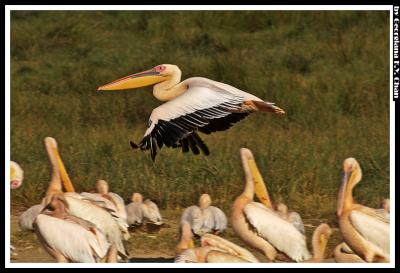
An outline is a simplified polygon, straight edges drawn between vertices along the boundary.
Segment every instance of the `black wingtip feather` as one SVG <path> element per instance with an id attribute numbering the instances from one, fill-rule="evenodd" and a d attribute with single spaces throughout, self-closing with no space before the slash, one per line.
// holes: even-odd
<path id="1" fill-rule="evenodd" d="M 204 154 L 208 156 L 210 154 L 209 150 L 207 146 L 200 137 L 197 133 L 193 132 L 192 134 L 193 138 L 197 145 L 201 149 Z"/>
<path id="2" fill-rule="evenodd" d="M 137 149 L 140 147 L 138 145 L 131 141 L 130 140 L 130 145 L 133 149 Z"/>

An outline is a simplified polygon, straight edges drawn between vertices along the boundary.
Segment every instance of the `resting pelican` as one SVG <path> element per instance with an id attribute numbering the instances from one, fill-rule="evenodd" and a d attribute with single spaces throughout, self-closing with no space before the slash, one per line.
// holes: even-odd
<path id="1" fill-rule="evenodd" d="M 10 188 L 12 189 L 16 189 L 21 186 L 23 181 L 24 175 L 24 173 L 21 167 L 16 162 L 12 161 L 10 163 Z"/>
<path id="2" fill-rule="evenodd" d="M 286 205 L 282 203 L 278 203 L 276 206 L 276 210 L 279 216 L 284 219 L 288 221 L 294 225 L 303 235 L 305 235 L 305 231 L 303 222 L 301 217 L 297 212 L 291 211 L 289 212 L 287 207 Z"/>
<path id="3" fill-rule="evenodd" d="M 208 148 L 197 134 L 197 130 L 206 134 L 226 130 L 249 114 L 258 111 L 284 114 L 283 110 L 271 103 L 229 85 L 204 78 L 198 77 L 189 78 L 181 82 L 181 71 L 176 65 L 162 64 L 143 72 L 124 77 L 98 88 L 98 90 L 119 90 L 137 88 L 154 84 L 153 94 L 158 100 L 166 102 L 152 111 L 144 137 L 138 145 L 131 142 L 131 146 L 143 150 L 150 150 L 153 162 L 157 153 L 157 145 L 160 150 L 163 145 L 174 148 L 181 147 L 183 152 L 189 151 L 189 146 L 194 154 L 199 154 L 199 147 L 205 155 L 209 154 Z"/>
<path id="4" fill-rule="evenodd" d="M 238 236 L 244 241 L 251 246 L 262 252 L 269 260 L 273 261 L 276 257 L 277 249 L 285 254 L 294 261 L 299 262 L 312 259 L 306 245 L 305 236 L 296 229 L 294 225 L 283 219 L 273 210 L 260 203 L 253 202 L 255 187 L 253 179 L 259 174 L 253 155 L 249 149 L 242 148 L 240 151 L 243 168 L 245 172 L 246 182 L 244 192 L 234 201 L 231 219 L 233 229 Z M 256 194 L 264 197 L 265 203 L 270 203 L 266 192 L 257 187 Z"/>
<path id="5" fill-rule="evenodd" d="M 200 236 L 206 233 L 211 232 L 220 233 L 224 231 L 227 226 L 227 219 L 225 213 L 220 209 L 214 206 L 211 206 L 212 201 L 210 195 L 206 194 L 202 194 L 199 199 L 199 206 L 194 205 L 187 208 L 184 211 L 181 218 L 181 222 L 189 222 L 191 226 L 194 233 Z"/>
<path id="6" fill-rule="evenodd" d="M 38 214 L 43 210 L 44 206 L 43 204 L 36 204 L 38 205 L 34 205 L 22 213 L 19 218 L 19 225 L 22 231 L 33 231 L 33 224 Z"/>
<path id="7" fill-rule="evenodd" d="M 380 214 L 382 216 L 388 220 L 390 220 L 390 199 L 384 199 L 382 202 L 381 207 L 380 209 L 376 209 L 376 213 Z"/>
<path id="8" fill-rule="evenodd" d="M 44 204 L 48 204 L 50 198 L 54 195 L 62 195 L 68 207 L 68 211 L 70 215 L 80 218 L 93 223 L 99 230 L 105 234 L 107 240 L 117 248 L 119 255 L 123 258 L 127 258 L 127 253 L 122 242 L 123 239 L 127 240 L 129 237 L 129 233 L 126 225 L 117 214 L 112 214 L 114 212 L 96 205 L 84 199 L 80 194 L 76 193 L 58 151 L 58 147 L 54 138 L 46 137 L 45 140 L 45 144 L 49 158 L 53 168 L 52 178 L 44 199 Z M 62 192 L 62 182 L 67 192 L 65 193 Z"/>
<path id="9" fill-rule="evenodd" d="M 127 215 L 127 221 L 129 225 L 139 225 L 146 221 L 153 224 L 158 225 L 162 225 L 162 217 L 160 213 L 157 205 L 149 199 L 146 199 L 143 203 L 143 196 L 139 193 L 133 193 L 131 199 L 132 202 L 125 207 Z"/>
<path id="10" fill-rule="evenodd" d="M 201 238 L 201 247 L 190 247 L 185 250 L 177 253 L 181 253 L 175 258 L 175 263 L 245 263 L 255 263 L 259 262 L 252 253 L 245 249 L 227 240 L 215 235 L 211 234 L 204 234 Z M 190 230 L 190 226 L 186 223 L 186 231 L 190 232 L 186 234 L 191 234 Z M 178 245 L 177 250 L 181 246 L 182 238 L 181 241 Z"/>
<path id="11" fill-rule="evenodd" d="M 353 198 L 352 192 L 357 183 L 359 183 L 362 177 L 362 172 L 358 162 L 353 158 L 348 158 L 343 162 L 344 174 L 343 181 L 339 191 L 337 206 L 337 213 L 340 229 L 345 242 L 355 253 L 367 262 L 389 262 L 390 244 L 390 239 L 389 220 L 378 213 L 373 209 L 356 203 Z"/>
<path id="12" fill-rule="evenodd" d="M 106 256 L 109 245 L 103 233 L 92 223 L 77 217 L 72 216 L 67 213 L 68 205 L 63 195 L 52 195 L 49 203 L 45 208 L 36 218 L 34 223 L 35 231 L 41 244 L 50 255 L 58 262 L 83 262 L 90 263 L 99 262 Z"/>
<path id="13" fill-rule="evenodd" d="M 366 263 L 363 259 L 353 252 L 345 242 L 343 242 L 341 243 L 335 247 L 334 252 L 334 258 L 336 262 L 341 263 Z"/>

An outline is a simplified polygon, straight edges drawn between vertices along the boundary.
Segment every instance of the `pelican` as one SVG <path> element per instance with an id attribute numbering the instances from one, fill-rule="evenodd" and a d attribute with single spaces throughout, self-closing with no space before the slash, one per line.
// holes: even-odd
<path id="1" fill-rule="evenodd" d="M 132 202 L 125 207 L 127 215 L 127 221 L 129 225 L 139 225 L 146 221 L 153 224 L 158 225 L 162 225 L 162 217 L 159 211 L 158 207 L 154 202 L 149 199 L 143 200 L 143 196 L 139 193 L 133 193 L 131 199 Z"/>
<path id="2" fill-rule="evenodd" d="M 98 180 L 96 183 L 96 189 L 97 193 L 93 193 L 83 192 L 79 194 L 84 198 L 82 199 L 88 200 L 98 205 L 111 210 L 116 214 L 126 223 L 127 219 L 124 200 L 117 194 L 109 191 L 108 183 L 104 180 Z"/>
<path id="3" fill-rule="evenodd" d="M 262 252 L 269 260 L 274 261 L 278 250 L 284 253 L 291 259 L 297 262 L 301 262 L 312 258 L 307 248 L 305 237 L 294 225 L 283 219 L 271 208 L 270 200 L 266 191 L 257 186 L 256 193 L 265 203 L 270 205 L 269 207 L 257 202 L 253 202 L 255 187 L 254 182 L 256 177 L 260 176 L 253 155 L 249 149 L 241 148 L 240 152 L 242 161 L 243 168 L 245 172 L 246 182 L 244 192 L 235 199 L 233 206 L 231 220 L 232 226 L 234 231 L 244 242 Z"/>
<path id="4" fill-rule="evenodd" d="M 189 78 L 181 82 L 181 71 L 176 65 L 166 64 L 160 64 L 149 70 L 127 76 L 102 86 L 97 90 L 120 90 L 137 88 L 155 84 L 153 88 L 153 94 L 155 98 L 165 103 L 153 110 L 150 116 L 147 130 L 138 146 L 131 141 L 132 148 L 138 148 L 151 151 L 151 157 L 154 162 L 157 153 L 157 149 L 161 149 L 163 145 L 174 148 L 181 147 L 183 152 L 188 152 L 190 148 L 194 154 L 200 154 L 199 147 L 205 155 L 209 155 L 209 149 L 198 135 L 197 131 L 208 134 L 218 131 L 224 131 L 253 112 L 271 112 L 281 114 L 285 113 L 282 109 L 251 94 L 247 93 L 227 84 L 200 77 Z"/>
<path id="5" fill-rule="evenodd" d="M 363 259 L 353 252 L 345 242 L 343 242 L 341 243 L 335 247 L 334 252 L 334 258 L 336 262 L 343 263 L 367 263 Z"/>
<path id="6" fill-rule="evenodd" d="M 103 233 L 92 223 L 84 220 L 80 218 L 69 215 L 67 211 L 68 205 L 63 196 L 64 195 L 52 195 L 49 203 L 40 214 L 36 218 L 34 225 L 35 231 L 39 240 L 46 251 L 58 262 L 81 262 L 90 263 L 99 262 L 106 256 L 109 245 Z"/>
<path id="7" fill-rule="evenodd" d="M 362 172 L 359 163 L 353 158 L 347 158 L 343 164 L 344 174 L 343 181 L 338 194 L 337 210 L 337 214 L 339 222 L 339 226 L 345 243 L 359 256 L 367 262 L 389 262 L 390 249 L 390 239 L 389 220 L 376 212 L 376 210 L 359 204 L 355 202 L 352 193 L 354 188 L 360 181 L 362 177 Z"/>
<path id="8" fill-rule="evenodd" d="M 181 218 L 181 223 L 185 221 L 190 223 L 194 233 L 200 236 L 206 233 L 212 232 L 219 233 L 223 232 L 227 226 L 227 219 L 225 213 L 220 209 L 214 206 L 211 206 L 212 201 L 210 195 L 206 194 L 202 194 L 199 199 L 199 203 L 198 206 L 194 205 L 187 208 L 184 211 Z"/>
<path id="9" fill-rule="evenodd" d="M 24 173 L 22 169 L 19 165 L 19 164 L 13 161 L 11 161 L 10 164 L 10 179 L 11 183 L 10 185 L 11 189 L 16 189 L 21 186 L 23 181 L 24 175 Z"/>
<path id="10" fill-rule="evenodd" d="M 201 247 L 194 247 L 193 241 L 191 241 L 191 236 L 190 225 L 185 221 L 182 226 L 182 236 L 177 248 L 177 255 L 175 259 L 175 263 L 255 263 L 259 262 L 251 252 L 231 242 L 216 235 L 205 233 L 201 238 Z M 188 242 L 185 245 L 184 242 Z"/>
<path id="11" fill-rule="evenodd" d="M 129 233 L 127 229 L 127 225 L 121 219 L 118 215 L 109 210 L 94 204 L 85 199 L 80 194 L 76 193 L 72 183 L 67 173 L 64 165 L 58 151 L 57 143 L 54 138 L 46 137 L 45 140 L 45 144 L 49 158 L 53 168 L 52 177 L 51 181 L 46 193 L 43 203 L 48 204 L 53 195 L 62 195 L 68 207 L 68 213 L 75 217 L 81 218 L 94 224 L 100 231 L 104 233 L 109 243 L 114 244 L 118 251 L 119 255 L 123 258 L 127 258 L 128 256 L 122 241 L 123 239 L 127 240 L 129 237 Z M 63 193 L 61 189 L 63 184 L 67 192 Z"/>
<path id="12" fill-rule="evenodd" d="M 382 201 L 381 208 L 375 210 L 377 214 L 379 214 L 383 217 L 390 221 L 390 199 L 385 199 Z"/>
<path id="13" fill-rule="evenodd" d="M 36 218 L 39 214 L 44 208 L 45 206 L 42 204 L 37 204 L 32 206 L 21 214 L 19 218 L 19 225 L 22 231 L 33 231 L 33 224 Z"/>
<path id="14" fill-rule="evenodd" d="M 305 231 L 303 222 L 301 217 L 297 212 L 293 211 L 291 211 L 289 212 L 287 207 L 286 205 L 282 203 L 278 203 L 276 206 L 276 210 L 279 216 L 284 219 L 288 221 L 294 225 L 303 235 L 305 235 Z"/>

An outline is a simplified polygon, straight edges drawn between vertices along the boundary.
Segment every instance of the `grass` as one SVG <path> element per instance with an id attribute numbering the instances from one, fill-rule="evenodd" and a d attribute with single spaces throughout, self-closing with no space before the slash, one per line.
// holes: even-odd
<path id="1" fill-rule="evenodd" d="M 136 190 L 156 201 L 162 209 L 177 209 L 193 204 L 202 192 L 211 193 L 215 204 L 228 211 L 234 199 L 243 189 L 243 174 L 239 158 L 239 147 L 248 147 L 253 151 L 274 201 L 283 201 L 307 219 L 323 219 L 334 225 L 337 193 L 341 179 L 342 161 L 348 157 L 356 157 L 363 170 L 363 181 L 354 189 L 357 201 L 375 208 L 389 192 L 389 12 L 385 11 L 124 11 L 11 11 L 11 158 L 22 166 L 25 172 L 23 187 L 11 192 L 13 202 L 24 206 L 39 203 L 50 180 L 50 167 L 43 144 L 44 137 L 51 136 L 57 140 L 66 166 L 78 191 L 91 191 L 97 178 L 107 180 L 112 190 L 127 198 Z M 153 99 L 150 86 L 139 90 L 108 93 L 96 91 L 97 87 L 120 77 L 149 68 L 162 63 L 178 64 L 183 73 L 183 79 L 193 76 L 202 76 L 229 84 L 275 103 L 288 113 L 283 117 L 267 114 L 254 114 L 227 131 L 203 137 L 212 152 L 209 157 L 191 155 L 163 148 L 154 164 L 146 153 L 130 149 L 129 140 L 140 141 L 152 109 L 161 103 Z"/>

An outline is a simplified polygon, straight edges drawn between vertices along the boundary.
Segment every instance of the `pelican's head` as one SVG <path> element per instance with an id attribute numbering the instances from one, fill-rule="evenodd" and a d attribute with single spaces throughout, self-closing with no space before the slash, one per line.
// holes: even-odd
<path id="1" fill-rule="evenodd" d="M 22 169 L 16 162 L 12 161 L 10 163 L 10 173 L 11 189 L 15 189 L 21 186 L 21 185 L 23 181 L 23 171 Z"/>
<path id="2" fill-rule="evenodd" d="M 143 196 L 139 193 L 133 193 L 131 197 L 131 201 L 137 203 L 142 203 L 143 201 Z"/>
<path id="3" fill-rule="evenodd" d="M 360 167 L 359 164 L 356 159 L 352 158 L 346 158 L 343 163 L 343 167 L 344 173 L 342 183 L 339 191 L 337 207 L 337 215 L 341 217 L 345 203 L 345 198 L 349 199 L 345 193 L 349 190 L 347 189 L 351 189 L 361 180 L 362 176 L 362 172 Z M 352 197 L 349 198 L 352 199 L 347 201 L 349 201 L 353 202 Z"/>
<path id="4" fill-rule="evenodd" d="M 151 69 L 124 77 L 107 84 L 99 87 L 98 90 L 122 90 L 129 89 L 138 88 L 151 85 L 168 80 L 173 75 L 180 77 L 181 73 L 180 69 L 176 65 L 168 64 L 162 64 L 156 66 Z"/>
<path id="5" fill-rule="evenodd" d="M 109 189 L 108 187 L 108 183 L 104 180 L 98 180 L 96 183 L 96 189 L 98 193 L 103 194 L 104 194 L 108 193 Z"/>
<path id="6" fill-rule="evenodd" d="M 382 202 L 382 208 L 388 212 L 390 212 L 390 199 L 384 199 Z"/>
<path id="7" fill-rule="evenodd" d="M 211 204 L 212 203 L 211 198 L 209 194 L 202 194 L 199 199 L 199 207 L 202 209 L 209 207 Z"/>
<path id="8" fill-rule="evenodd" d="M 288 209 L 286 205 L 282 203 L 278 203 L 276 206 L 276 210 L 281 213 L 285 215 L 287 215 L 288 211 Z"/>

